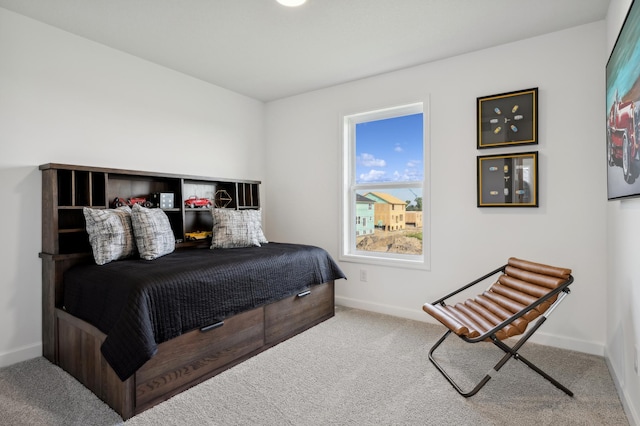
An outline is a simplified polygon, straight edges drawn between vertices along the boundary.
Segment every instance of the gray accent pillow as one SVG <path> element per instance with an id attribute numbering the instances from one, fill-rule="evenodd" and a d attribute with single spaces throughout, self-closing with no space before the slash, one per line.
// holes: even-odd
<path id="1" fill-rule="evenodd" d="M 96 264 L 103 265 L 112 261 L 130 257 L 136 253 L 136 247 L 131 219 L 131 209 L 127 206 L 114 209 L 95 209 L 84 207 L 83 212 L 86 223 L 86 228 Z"/>
<path id="2" fill-rule="evenodd" d="M 213 222 L 211 249 L 222 248 L 233 248 L 257 246 L 258 247 L 268 242 L 263 233 L 261 222 L 261 210 L 240 210 L 217 208 L 211 209 Z"/>
<path id="3" fill-rule="evenodd" d="M 133 229 L 140 257 L 146 260 L 152 260 L 165 255 L 171 253 L 175 250 L 175 237 L 168 218 L 166 214 L 162 209 L 156 208 L 146 208 L 136 204 L 132 208 L 132 221 Z"/>

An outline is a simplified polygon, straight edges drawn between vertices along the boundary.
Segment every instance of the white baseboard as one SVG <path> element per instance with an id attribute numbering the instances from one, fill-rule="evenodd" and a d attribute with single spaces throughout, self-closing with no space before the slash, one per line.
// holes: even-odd
<path id="1" fill-rule="evenodd" d="M 357 299 L 347 298 L 339 296 L 335 296 L 335 303 L 341 306 L 379 313 L 397 317 L 432 323 L 436 323 L 432 318 L 419 308 L 413 309 L 400 308 L 395 306 L 374 303 Z"/>
<path id="2" fill-rule="evenodd" d="M 42 343 L 38 343 L 32 345 L 20 347 L 9 352 L 0 353 L 0 368 L 8 366 L 13 364 L 31 359 L 42 356 Z"/>
<path id="3" fill-rule="evenodd" d="M 602 344 L 575 339 L 563 336 L 559 336 L 545 333 L 544 331 L 537 331 L 528 341 L 539 344 L 549 346 L 600 356 L 604 356 L 604 345 Z"/>
<path id="4" fill-rule="evenodd" d="M 610 354 L 605 350 L 605 361 L 615 385 L 617 392 L 630 425 L 631 426 L 640 426 L 640 414 L 636 410 L 628 395 L 624 390 L 624 378 L 620 377 L 610 361 Z"/>
<path id="5" fill-rule="evenodd" d="M 337 305 L 380 313 L 429 323 L 437 324 L 436 320 L 427 314 L 419 307 L 415 309 L 407 309 L 389 305 L 374 303 L 357 299 L 336 296 L 335 301 Z M 596 343 L 548 334 L 539 331 L 533 335 L 529 341 L 535 343 L 569 350 L 573 350 L 584 353 L 600 356 L 604 356 L 604 345 Z"/>

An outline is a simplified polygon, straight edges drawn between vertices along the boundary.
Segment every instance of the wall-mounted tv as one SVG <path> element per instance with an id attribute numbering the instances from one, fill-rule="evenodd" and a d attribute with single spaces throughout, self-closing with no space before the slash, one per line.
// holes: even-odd
<path id="1" fill-rule="evenodd" d="M 606 66 L 606 147 L 607 169 L 607 191 L 609 200 L 630 197 L 640 196 L 640 2 L 634 0 L 630 7 L 611 54 Z"/>

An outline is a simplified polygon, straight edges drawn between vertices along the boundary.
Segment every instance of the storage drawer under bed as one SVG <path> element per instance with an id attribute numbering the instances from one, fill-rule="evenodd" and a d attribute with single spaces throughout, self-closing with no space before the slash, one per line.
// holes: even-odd
<path id="1" fill-rule="evenodd" d="M 195 380 L 203 376 L 211 376 L 217 374 L 218 370 L 260 348 L 264 345 L 264 308 L 260 307 L 243 313 L 238 314 L 206 329 L 192 331 L 159 345 L 157 354 L 141 367 L 136 373 L 136 413 L 148 405 L 158 403 L 157 399 L 163 400 L 189 386 Z"/>
<path id="2" fill-rule="evenodd" d="M 265 306 L 265 344 L 271 344 L 276 343 L 301 332 L 333 316 L 335 312 L 334 299 L 334 281 L 324 284 L 312 286 L 309 290 Z"/>

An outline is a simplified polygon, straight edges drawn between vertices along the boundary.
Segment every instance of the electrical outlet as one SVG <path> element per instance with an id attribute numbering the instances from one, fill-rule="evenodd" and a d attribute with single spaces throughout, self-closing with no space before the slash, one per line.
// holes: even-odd
<path id="1" fill-rule="evenodd" d="M 363 269 L 361 269 L 360 272 L 360 281 L 365 282 L 367 282 L 368 277 L 367 270 Z"/>

